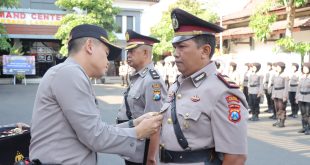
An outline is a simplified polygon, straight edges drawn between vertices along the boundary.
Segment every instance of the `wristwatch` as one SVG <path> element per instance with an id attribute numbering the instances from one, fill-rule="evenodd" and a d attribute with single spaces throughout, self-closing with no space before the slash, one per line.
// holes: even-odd
<path id="1" fill-rule="evenodd" d="M 128 122 L 129 128 L 131 128 L 135 127 L 133 121 L 134 120 L 129 120 Z"/>

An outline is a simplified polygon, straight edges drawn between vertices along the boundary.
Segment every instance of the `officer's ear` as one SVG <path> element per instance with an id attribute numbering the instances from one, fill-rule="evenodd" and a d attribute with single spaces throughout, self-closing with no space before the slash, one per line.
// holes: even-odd
<path id="1" fill-rule="evenodd" d="M 209 44 L 206 44 L 202 45 L 200 49 L 201 49 L 201 58 L 204 59 L 210 59 L 211 50 L 211 46 Z"/>
<path id="2" fill-rule="evenodd" d="M 89 38 L 88 38 L 85 43 L 84 46 L 86 52 L 90 55 L 93 53 L 93 41 Z"/>

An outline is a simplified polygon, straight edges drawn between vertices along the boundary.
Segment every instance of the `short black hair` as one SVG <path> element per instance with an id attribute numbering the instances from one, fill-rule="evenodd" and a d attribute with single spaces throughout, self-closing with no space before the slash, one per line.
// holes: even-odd
<path id="1" fill-rule="evenodd" d="M 86 39 L 90 39 L 94 41 L 94 43 L 99 43 L 101 42 L 97 39 L 89 37 L 81 37 L 83 38 L 78 38 L 70 41 L 68 44 L 68 52 L 69 56 L 71 54 L 69 53 L 78 52 L 85 43 L 88 40 Z"/>
<path id="2" fill-rule="evenodd" d="M 204 45 L 207 44 L 209 44 L 211 47 L 210 60 L 213 55 L 215 50 L 216 42 L 216 40 L 214 35 L 199 35 L 195 37 L 194 36 L 193 40 L 197 45 L 198 49 L 199 48 Z"/>

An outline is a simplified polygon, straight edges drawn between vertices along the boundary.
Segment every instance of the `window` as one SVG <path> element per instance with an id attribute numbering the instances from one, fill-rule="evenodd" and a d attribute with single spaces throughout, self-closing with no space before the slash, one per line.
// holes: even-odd
<path id="1" fill-rule="evenodd" d="M 127 16 L 127 29 L 134 30 L 134 23 L 133 16 Z"/>
<path id="2" fill-rule="evenodd" d="M 122 33 L 122 26 L 123 28 L 122 21 L 122 16 L 121 15 L 117 15 L 116 18 L 116 24 L 117 26 L 116 33 Z"/>

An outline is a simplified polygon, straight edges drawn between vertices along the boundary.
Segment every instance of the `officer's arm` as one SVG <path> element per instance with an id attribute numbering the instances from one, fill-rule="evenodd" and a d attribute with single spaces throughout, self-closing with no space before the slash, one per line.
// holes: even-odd
<path id="1" fill-rule="evenodd" d="M 244 165 L 246 160 L 246 155 L 242 155 L 230 154 L 224 154 L 224 157 L 222 165 Z"/>
<path id="2" fill-rule="evenodd" d="M 137 134 L 135 128 L 120 128 L 114 127 L 103 122 L 100 115 L 100 111 L 97 107 L 95 98 L 92 94 L 92 90 L 89 81 L 83 73 L 78 68 L 68 67 L 63 69 L 57 74 L 53 80 L 51 88 L 54 96 L 62 110 L 64 116 L 71 126 L 79 141 L 92 151 L 99 152 L 119 154 L 131 157 L 135 154 L 136 148 L 136 138 Z"/>

